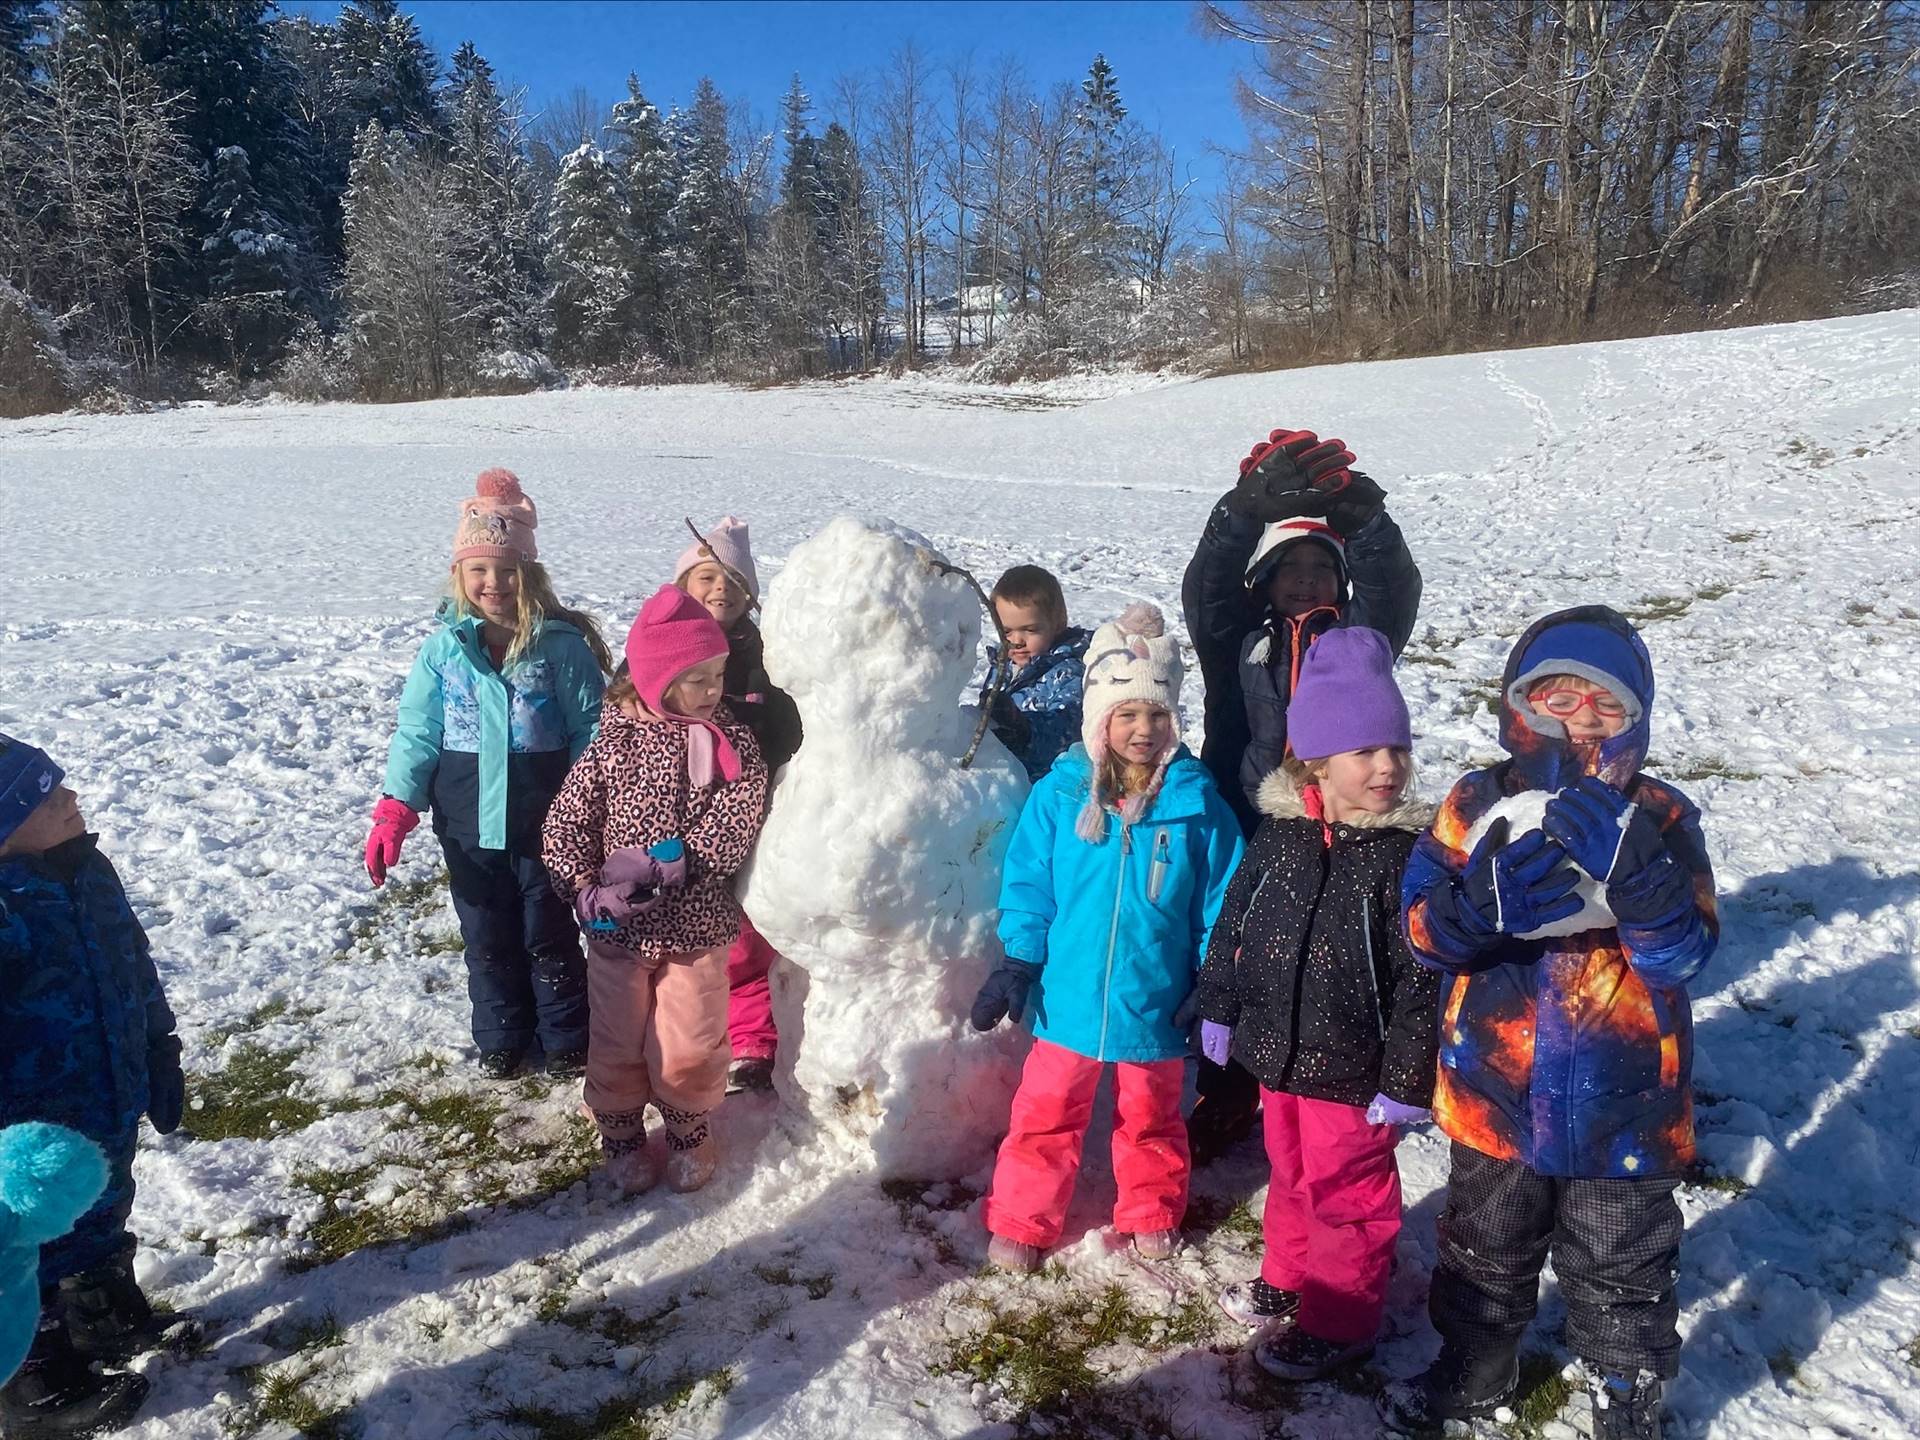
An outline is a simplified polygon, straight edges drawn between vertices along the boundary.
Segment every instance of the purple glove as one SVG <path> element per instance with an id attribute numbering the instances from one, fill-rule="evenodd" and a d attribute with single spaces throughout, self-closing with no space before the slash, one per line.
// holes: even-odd
<path id="1" fill-rule="evenodd" d="M 1201 1053 L 1208 1060 L 1216 1065 L 1224 1067 L 1229 1061 L 1232 1027 L 1211 1021 L 1203 1021 L 1201 1027 Z"/>
<path id="2" fill-rule="evenodd" d="M 1366 1118 L 1370 1124 L 1403 1127 L 1426 1123 L 1432 1118 L 1430 1110 L 1404 1104 L 1383 1093 L 1377 1093 L 1367 1109 Z"/>
<path id="3" fill-rule="evenodd" d="M 683 886 L 686 874 L 684 848 L 678 840 L 668 840 L 645 850 L 629 846 L 613 852 L 601 866 L 596 882 L 583 888 L 576 897 L 575 912 L 584 928 L 598 934 L 612 933 L 626 920 L 656 907 L 666 889 Z"/>

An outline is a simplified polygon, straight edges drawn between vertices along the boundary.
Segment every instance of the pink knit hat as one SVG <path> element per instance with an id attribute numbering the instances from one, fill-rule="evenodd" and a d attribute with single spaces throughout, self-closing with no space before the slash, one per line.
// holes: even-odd
<path id="1" fill-rule="evenodd" d="M 538 558 L 534 532 L 537 525 L 536 507 L 523 491 L 516 475 L 502 467 L 485 470 L 477 478 L 475 495 L 461 502 L 459 519 L 453 544 L 454 563 L 470 558 L 498 558 L 532 562 Z"/>
<path id="2" fill-rule="evenodd" d="M 758 583 L 749 543 L 748 524 L 730 515 L 722 518 L 715 526 L 699 532 L 706 543 L 695 542 L 680 555 L 673 570 L 676 584 L 699 564 L 716 561 L 729 571 L 755 604 L 759 601 Z"/>
<path id="3" fill-rule="evenodd" d="M 690 770 L 702 784 L 702 759 L 709 754 L 716 759 L 726 781 L 737 780 L 742 769 L 737 752 L 715 724 L 669 712 L 662 697 L 676 681 L 696 666 L 729 653 L 727 635 L 703 605 L 673 585 L 663 586 L 644 603 L 624 645 L 629 679 L 647 709 L 659 718 L 690 725 Z"/>

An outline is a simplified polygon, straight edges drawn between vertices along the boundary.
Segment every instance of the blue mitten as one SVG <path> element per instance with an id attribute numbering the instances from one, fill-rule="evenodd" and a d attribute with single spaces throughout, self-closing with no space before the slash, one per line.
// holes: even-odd
<path id="1" fill-rule="evenodd" d="M 1463 944 L 1485 949 L 1504 935 L 1524 935 L 1580 911 L 1582 901 L 1574 891 L 1581 878 L 1558 843 L 1533 830 L 1509 845 L 1510 823 L 1503 818 L 1491 825 L 1460 873 L 1428 892 L 1430 920 Z"/>
<path id="2" fill-rule="evenodd" d="M 1589 876 L 1608 885 L 1609 906 L 1616 918 L 1630 924 L 1650 923 L 1667 918 L 1689 900 L 1690 881 L 1684 869 L 1672 856 L 1653 817 L 1608 783 L 1593 777 L 1586 777 L 1554 797 L 1547 805 L 1542 827 Z"/>

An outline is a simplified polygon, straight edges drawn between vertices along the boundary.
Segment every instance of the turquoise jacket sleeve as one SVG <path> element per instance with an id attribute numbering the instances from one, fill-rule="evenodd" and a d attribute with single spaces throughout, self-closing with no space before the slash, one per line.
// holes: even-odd
<path id="1" fill-rule="evenodd" d="M 1000 901 L 999 935 L 1008 958 L 1043 966 L 1047 958 L 1047 939 L 1058 911 L 1054 889 L 1054 854 L 1060 806 L 1057 779 L 1050 773 L 1034 786 L 1023 809 L 1005 857 Z"/>
<path id="2" fill-rule="evenodd" d="M 1202 883 L 1194 887 L 1195 900 L 1193 965 L 1196 973 L 1205 960 L 1212 932 L 1224 910 L 1227 894 L 1244 855 L 1245 845 L 1240 823 L 1212 783 L 1207 784 L 1203 822 L 1205 875 Z"/>
<path id="3" fill-rule="evenodd" d="M 391 740 L 383 790 L 387 794 L 418 812 L 428 809 L 431 781 L 438 764 L 443 735 L 444 706 L 440 675 L 434 652 L 442 642 L 438 634 L 421 646 L 403 689 L 394 736 Z"/>
<path id="4" fill-rule="evenodd" d="M 605 691 L 605 678 L 585 639 L 579 639 L 563 648 L 557 662 L 556 686 L 566 725 L 570 760 L 577 761 L 596 732 Z"/>

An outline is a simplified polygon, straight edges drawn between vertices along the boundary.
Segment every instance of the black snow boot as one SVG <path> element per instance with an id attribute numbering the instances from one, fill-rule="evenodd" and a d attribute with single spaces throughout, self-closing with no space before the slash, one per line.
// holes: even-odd
<path id="1" fill-rule="evenodd" d="M 18 1373 L 0 1391 L 0 1431 L 10 1440 L 40 1440 L 101 1435 L 119 1429 L 130 1420 L 148 1395 L 149 1384 L 140 1374 L 97 1371 L 74 1349 L 56 1304 L 52 1314 L 44 1317 L 28 1356 Z"/>
<path id="2" fill-rule="evenodd" d="M 131 1249 L 114 1258 L 59 1282 L 59 1293 L 67 1334 L 76 1352 L 86 1359 L 120 1364 L 140 1353 L 165 1344 L 167 1324 L 155 1314 L 133 1276 Z"/>
<path id="3" fill-rule="evenodd" d="M 1490 1418 L 1499 1407 L 1512 1403 L 1518 1388 L 1517 1348 L 1506 1348 L 1496 1353 L 1473 1354 L 1444 1342 L 1439 1355 L 1428 1369 L 1391 1400 L 1389 1421 L 1405 1434 L 1439 1434 L 1447 1421 Z"/>
<path id="4" fill-rule="evenodd" d="M 1587 1389 L 1592 1402 L 1592 1432 L 1595 1440 L 1660 1440 L 1663 1384 L 1657 1376 L 1643 1369 L 1634 1376 L 1605 1372 L 1589 1365 L 1587 1373 Z"/>

